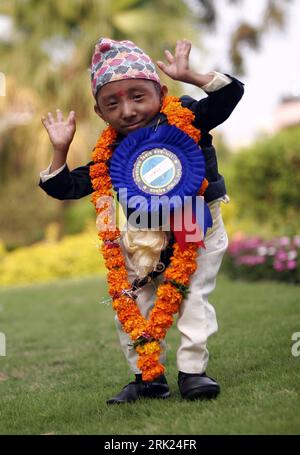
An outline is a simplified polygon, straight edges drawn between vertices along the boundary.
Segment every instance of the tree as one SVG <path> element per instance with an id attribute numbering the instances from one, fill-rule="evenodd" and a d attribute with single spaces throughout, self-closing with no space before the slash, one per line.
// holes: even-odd
<path id="1" fill-rule="evenodd" d="M 178 36 L 195 37 L 195 28 L 191 27 L 193 20 L 192 14 L 183 1 L 162 0 L 54 0 L 43 2 L 36 0 L 15 0 L 1 2 L 0 13 L 8 15 L 13 20 L 13 34 L 0 42 L 0 52 L 1 70 L 5 73 L 7 81 L 7 96 L 0 99 L 1 122 L 0 159 L 1 180 L 0 199 L 3 205 L 7 200 L 5 192 L 9 191 L 10 198 L 14 200 L 14 206 L 19 207 L 18 213 L 4 211 L 6 218 L 6 229 L 0 230 L 0 236 L 7 238 L 13 227 L 19 233 L 22 228 L 22 217 L 26 217 L 26 205 L 22 204 L 21 190 L 13 191 L 13 182 L 28 195 L 37 192 L 37 177 L 40 170 L 46 167 L 51 155 L 51 147 L 40 121 L 41 115 L 54 110 L 59 106 L 65 113 L 71 109 L 76 110 L 77 124 L 77 131 L 68 162 L 71 168 L 87 161 L 102 125 L 93 111 L 93 101 L 90 87 L 89 66 L 96 41 L 101 36 L 108 36 L 115 39 L 133 39 L 155 59 L 160 57 L 164 48 L 173 46 Z M 57 219 L 62 221 L 68 202 L 55 201 L 57 209 Z M 34 241 L 34 231 L 30 237 L 26 230 L 23 241 Z M 30 114 L 26 119 L 23 115 L 26 107 Z M 45 199 L 44 204 L 44 212 L 48 211 Z M 157 21 L 157 10 L 161 13 Z M 22 129 L 19 123 L 23 118 Z"/>
<path id="2" fill-rule="evenodd" d="M 14 33 L 11 40 L 0 41 L 0 57 L 3 71 L 9 79 L 15 80 L 19 90 L 27 89 L 34 92 L 36 100 L 35 107 L 36 119 L 41 114 L 60 106 L 64 112 L 74 108 L 79 123 L 88 124 L 94 129 L 95 120 L 88 71 L 95 44 L 100 35 L 118 39 L 133 39 L 155 59 L 159 57 L 165 47 L 172 46 L 178 36 L 189 35 L 191 39 L 195 31 L 191 29 L 192 14 L 183 1 L 161 0 L 53 0 L 46 2 L 35 0 L 15 0 L 11 2 L 6 2 L 1 6 L 0 11 L 11 16 L 14 26 Z M 7 154 L 6 161 L 10 161 L 11 152 L 7 147 L 0 154 Z M 36 133 L 38 124 L 33 118 L 30 123 Z M 48 149 L 38 151 L 47 155 Z M 157 17 L 157 9 L 161 10 L 158 21 Z"/>
<path id="3" fill-rule="evenodd" d="M 236 24 L 231 34 L 229 46 L 229 58 L 233 66 L 234 73 L 239 74 L 244 74 L 244 66 L 243 47 L 248 46 L 255 50 L 258 49 L 265 34 L 269 32 L 272 27 L 282 29 L 285 24 L 287 16 L 287 8 L 294 0 L 265 0 L 264 2 L 260 1 L 263 5 L 263 11 L 257 25 L 253 25 L 250 21 L 242 20 Z M 220 16 L 218 8 L 220 4 L 220 0 L 196 0 L 198 16 L 198 20 L 208 33 L 214 31 L 218 24 L 222 23 L 223 18 Z M 241 10 L 245 4 L 245 0 L 225 0 L 228 6 L 233 6 Z M 191 0 L 187 0 L 191 6 L 196 3 Z"/>

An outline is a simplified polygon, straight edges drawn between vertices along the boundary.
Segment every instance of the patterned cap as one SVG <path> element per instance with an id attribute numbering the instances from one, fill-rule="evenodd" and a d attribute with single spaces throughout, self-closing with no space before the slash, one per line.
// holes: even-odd
<path id="1" fill-rule="evenodd" d="M 143 50 L 138 47 L 132 42 L 127 40 L 121 41 L 117 41 L 106 38 L 100 38 L 96 44 L 94 53 L 92 58 L 91 71 L 91 82 L 94 98 L 98 90 L 104 85 L 110 82 L 127 79 L 143 79 L 152 80 L 160 84 L 160 80 L 155 67 L 149 56 L 145 54 Z"/>

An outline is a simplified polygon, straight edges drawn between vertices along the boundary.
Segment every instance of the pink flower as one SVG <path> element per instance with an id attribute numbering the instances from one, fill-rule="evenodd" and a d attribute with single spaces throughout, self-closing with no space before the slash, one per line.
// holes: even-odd
<path id="1" fill-rule="evenodd" d="M 290 244 L 290 240 L 289 237 L 285 236 L 284 236 L 280 238 L 279 239 L 279 245 L 282 246 L 288 246 Z"/>
<path id="2" fill-rule="evenodd" d="M 265 262 L 266 258 L 262 256 L 257 256 L 255 257 L 256 263 L 257 264 L 261 264 Z"/>
<path id="3" fill-rule="evenodd" d="M 270 256 L 274 256 L 276 252 L 276 248 L 274 246 L 270 246 L 267 251 L 267 254 Z"/>
<path id="4" fill-rule="evenodd" d="M 296 259 L 296 258 L 298 255 L 297 251 L 295 250 L 290 250 L 288 253 L 288 260 L 292 260 Z"/>
<path id="5" fill-rule="evenodd" d="M 287 263 L 287 269 L 292 270 L 297 268 L 297 262 L 294 260 L 288 260 Z"/>
<path id="6" fill-rule="evenodd" d="M 267 254 L 268 250 L 266 246 L 262 245 L 257 248 L 257 253 L 261 256 L 265 256 Z"/>
<path id="7" fill-rule="evenodd" d="M 232 255 L 233 256 L 238 255 L 238 253 L 242 250 L 241 246 L 239 242 L 234 241 L 230 243 L 228 249 L 228 253 Z"/>
<path id="8" fill-rule="evenodd" d="M 247 248 L 251 249 L 252 248 L 256 248 L 261 245 L 262 241 L 260 238 L 256 238 L 255 237 L 247 239 L 244 242 L 244 247 Z"/>
<path id="9" fill-rule="evenodd" d="M 236 262 L 237 265 L 245 265 L 254 266 L 258 264 L 261 264 L 265 262 L 265 257 L 261 256 L 245 255 L 237 259 Z"/>
<path id="10" fill-rule="evenodd" d="M 257 237 L 251 237 L 247 238 L 240 235 L 233 238 L 235 239 L 231 241 L 229 245 L 228 252 L 231 256 L 237 256 L 244 253 L 244 255 L 247 253 L 254 255 L 259 247 L 259 250 L 258 254 L 263 255 L 266 254 L 266 248 L 261 238 Z M 262 254 L 262 250 L 264 253 Z"/>
<path id="11" fill-rule="evenodd" d="M 283 262 L 278 261 L 274 261 L 274 262 L 273 266 L 276 271 L 280 272 L 284 270 L 285 270 L 285 266 Z"/>
<path id="12" fill-rule="evenodd" d="M 280 261 L 284 261 L 288 259 L 288 257 L 287 252 L 283 250 L 279 250 L 276 255 L 276 259 Z"/>
<path id="13" fill-rule="evenodd" d="M 300 247 L 300 236 L 294 236 L 293 240 L 294 244 L 296 247 Z"/>

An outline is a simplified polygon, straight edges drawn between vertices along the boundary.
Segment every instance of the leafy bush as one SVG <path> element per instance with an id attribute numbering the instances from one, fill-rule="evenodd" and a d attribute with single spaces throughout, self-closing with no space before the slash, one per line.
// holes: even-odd
<path id="1" fill-rule="evenodd" d="M 248 280 L 254 280 L 265 279 L 285 281 L 296 283 L 300 283 L 300 263 L 299 259 L 300 253 L 300 236 L 295 236 L 291 238 L 284 236 L 267 241 L 259 237 L 237 238 L 231 241 L 224 259 L 223 270 L 229 274 L 231 278 L 244 278 Z"/>
<path id="2" fill-rule="evenodd" d="M 95 209 L 90 200 L 90 197 L 79 200 L 73 201 L 67 201 L 68 205 L 65 211 L 63 216 L 64 220 L 64 234 L 71 235 L 79 233 L 84 231 L 86 225 L 90 221 L 94 222 L 95 218 Z"/>
<path id="3" fill-rule="evenodd" d="M 283 131 L 269 138 L 262 139 L 236 155 L 233 160 L 227 179 L 229 194 L 233 194 L 238 208 L 239 218 L 255 220 L 258 224 L 267 223 L 280 235 L 292 236 L 298 234 L 299 224 L 300 190 L 300 127 Z"/>
<path id="4" fill-rule="evenodd" d="M 23 176 L 22 178 L 10 182 L 0 189 L 0 238 L 4 243 L 9 251 L 19 247 L 29 245 L 41 240 L 44 236 L 44 231 L 49 222 L 54 220 L 58 220 L 60 211 L 61 201 L 56 200 L 48 197 L 37 187 L 37 182 Z"/>
<path id="5" fill-rule="evenodd" d="M 96 232 L 96 226 L 81 234 L 65 237 L 59 242 L 51 240 L 51 235 L 53 235 L 53 229 L 48 230 L 50 233 L 47 240 L 28 247 L 19 248 L 7 254 L 3 248 L 0 257 L 0 285 L 7 285 L 49 281 L 59 278 L 68 277 L 77 277 L 100 273 L 104 273 L 105 268 L 101 254 L 98 250 L 100 244 Z"/>

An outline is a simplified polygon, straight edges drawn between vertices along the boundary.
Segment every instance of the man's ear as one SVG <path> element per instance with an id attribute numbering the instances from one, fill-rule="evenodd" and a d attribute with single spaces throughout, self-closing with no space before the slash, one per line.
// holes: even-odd
<path id="1" fill-rule="evenodd" d="M 94 110 L 97 115 L 103 120 L 104 120 L 103 116 L 97 104 L 94 105 Z"/>
<path id="2" fill-rule="evenodd" d="M 161 102 L 166 95 L 167 97 L 168 91 L 168 87 L 165 85 L 164 84 L 161 88 Z"/>

